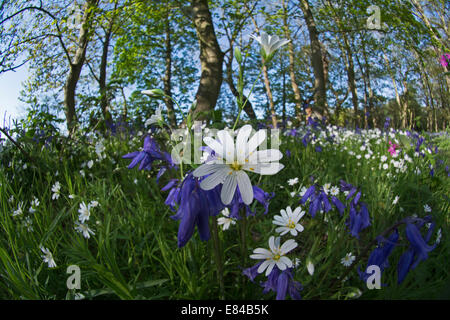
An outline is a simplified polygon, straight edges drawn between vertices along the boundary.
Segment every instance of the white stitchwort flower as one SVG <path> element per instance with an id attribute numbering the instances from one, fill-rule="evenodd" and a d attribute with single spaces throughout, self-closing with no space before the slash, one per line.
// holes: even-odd
<path id="1" fill-rule="evenodd" d="M 152 125 L 150 124 L 156 123 L 160 121 L 163 121 L 162 112 L 160 107 L 158 107 L 155 112 L 155 114 L 150 117 L 145 123 L 145 125 L 146 127 Z"/>
<path id="2" fill-rule="evenodd" d="M 264 272 L 266 269 L 266 277 L 271 273 L 274 266 L 276 265 L 278 269 L 282 271 L 293 266 L 293 262 L 287 257 L 285 255 L 292 250 L 296 248 L 298 244 L 295 240 L 291 239 L 285 242 L 280 247 L 280 238 L 272 236 L 269 239 L 269 243 L 270 251 L 264 248 L 260 248 L 254 249 L 253 254 L 249 257 L 253 259 L 264 260 L 258 268 L 257 272 L 260 273 Z"/>
<path id="3" fill-rule="evenodd" d="M 303 186 L 300 191 L 299 194 L 300 197 L 304 197 L 302 196 L 306 193 L 307 189 L 305 186 Z"/>
<path id="4" fill-rule="evenodd" d="M 84 238 L 89 239 L 91 234 L 94 235 L 95 233 L 89 228 L 87 224 L 78 222 L 74 223 L 76 224 L 75 230 L 83 234 Z"/>
<path id="5" fill-rule="evenodd" d="M 23 202 L 20 202 L 18 205 L 18 206 L 17 210 L 13 211 L 12 217 L 13 216 L 17 216 L 23 214 Z"/>
<path id="6" fill-rule="evenodd" d="M 398 202 L 399 198 L 398 194 L 394 199 L 393 201 L 393 205 L 396 205 Z"/>
<path id="7" fill-rule="evenodd" d="M 336 196 L 339 195 L 339 188 L 335 186 L 334 186 L 330 188 L 330 193 L 332 196 Z"/>
<path id="8" fill-rule="evenodd" d="M 229 229 L 230 226 L 236 224 L 236 223 L 235 219 L 229 217 L 229 215 L 230 213 L 228 208 L 224 208 L 221 213 L 225 217 L 220 217 L 217 219 L 218 225 L 222 225 L 223 226 L 222 228 L 224 231 L 228 229 Z"/>
<path id="9" fill-rule="evenodd" d="M 439 244 L 440 242 L 442 237 L 442 233 L 441 228 L 437 231 L 437 235 L 436 242 L 434 243 Z"/>
<path id="10" fill-rule="evenodd" d="M 292 186 L 298 183 L 299 179 L 296 177 L 297 178 L 290 179 L 289 178 L 288 183 L 291 187 Z"/>
<path id="11" fill-rule="evenodd" d="M 254 39 L 258 42 L 259 42 L 262 48 L 262 53 L 263 57 L 266 61 L 270 59 L 273 55 L 277 49 L 286 44 L 290 41 L 289 40 L 283 39 L 281 39 L 277 36 L 271 36 L 266 33 L 262 31 L 260 36 L 259 37 L 252 35 L 250 36 Z"/>
<path id="12" fill-rule="evenodd" d="M 83 223 L 88 220 L 89 220 L 90 216 L 90 205 L 87 205 L 83 202 L 82 202 L 78 211 L 80 213 L 79 217 L 79 221 L 82 223 Z"/>
<path id="13" fill-rule="evenodd" d="M 56 181 L 54 185 L 52 187 L 51 191 L 53 192 L 52 199 L 53 200 L 58 199 L 60 195 L 60 190 L 61 186 L 59 182 L 60 181 Z"/>
<path id="14" fill-rule="evenodd" d="M 427 204 L 425 204 L 424 206 L 424 210 L 427 214 L 428 213 L 432 211 L 431 207 Z"/>
<path id="15" fill-rule="evenodd" d="M 293 212 L 289 205 L 286 210 L 282 209 L 280 210 L 281 216 L 277 215 L 274 216 L 273 224 L 281 226 L 275 229 L 276 232 L 280 233 L 281 236 L 289 232 L 292 236 L 296 236 L 299 232 L 303 232 L 304 228 L 300 223 L 299 225 L 299 220 L 304 216 L 305 212 L 298 206 Z"/>
<path id="16" fill-rule="evenodd" d="M 56 264 L 53 258 L 53 256 L 49 249 L 45 248 L 41 246 L 40 249 L 45 254 L 41 256 L 44 262 L 47 263 L 49 268 L 53 268 L 56 267 Z"/>
<path id="17" fill-rule="evenodd" d="M 323 189 L 326 195 L 327 194 L 328 196 L 331 187 L 331 183 L 327 183 L 323 185 Z"/>
<path id="18" fill-rule="evenodd" d="M 312 276 L 314 273 L 315 269 L 314 265 L 310 259 L 307 263 L 307 269 L 308 273 Z"/>
<path id="19" fill-rule="evenodd" d="M 32 225 L 33 223 L 30 217 L 28 215 L 23 222 L 23 226 L 28 229 L 26 230 L 29 232 L 35 231 L 34 230 Z"/>
<path id="20" fill-rule="evenodd" d="M 86 165 L 87 165 L 88 168 L 91 169 L 94 163 L 93 160 L 89 160 Z"/>
<path id="21" fill-rule="evenodd" d="M 349 267 L 355 260 L 355 256 L 350 252 L 348 253 L 347 253 L 345 257 L 341 259 L 341 264 L 342 264 L 347 267 Z"/>
<path id="22" fill-rule="evenodd" d="M 249 139 L 252 129 L 251 125 L 245 125 L 238 132 L 235 143 L 233 138 L 227 130 L 222 130 L 217 132 L 218 140 L 208 137 L 203 139 L 207 146 L 214 150 L 216 156 L 213 160 L 206 163 L 194 170 L 193 174 L 196 178 L 208 175 L 200 184 L 200 187 L 205 190 L 210 190 L 222 183 L 221 198 L 224 205 L 230 205 L 238 185 L 243 202 L 249 206 L 252 202 L 254 197 L 252 185 L 250 179 L 245 171 L 254 172 L 263 175 L 272 175 L 278 173 L 284 166 L 277 161 L 282 158 L 282 154 L 279 150 L 271 149 L 256 151 L 258 147 L 266 138 L 266 130 L 259 130 Z"/>
<path id="23" fill-rule="evenodd" d="M 92 209 L 93 208 L 99 206 L 99 202 L 95 200 L 94 200 L 90 202 L 89 205 Z"/>
<path id="24" fill-rule="evenodd" d="M 32 199 L 30 210 L 29 208 L 30 213 L 34 213 L 39 205 L 40 203 L 39 199 L 35 197 L 33 197 L 33 201 Z"/>

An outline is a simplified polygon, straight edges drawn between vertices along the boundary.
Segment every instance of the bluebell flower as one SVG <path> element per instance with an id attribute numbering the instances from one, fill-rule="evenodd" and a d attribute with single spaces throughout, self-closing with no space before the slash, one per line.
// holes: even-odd
<path id="1" fill-rule="evenodd" d="M 254 281 L 254 279 L 259 275 L 258 271 L 257 271 L 259 267 L 262 263 L 264 261 L 261 261 L 259 262 L 253 266 L 249 268 L 243 270 L 243 274 L 249 278 L 253 283 Z"/>
<path id="2" fill-rule="evenodd" d="M 172 190 L 175 190 L 171 200 L 165 200 L 172 205 L 178 203 L 178 209 L 175 215 L 170 218 L 180 221 L 178 232 L 178 247 L 184 247 L 192 236 L 196 226 L 201 240 L 206 241 L 210 239 L 209 224 L 209 217 L 217 215 L 225 207 L 220 200 L 220 192 L 221 186 L 218 186 L 213 189 L 206 191 L 200 188 L 200 180 L 195 178 L 190 172 L 185 178 L 177 191 L 172 181 Z"/>
<path id="3" fill-rule="evenodd" d="M 398 283 L 403 282 L 408 272 L 417 267 L 420 262 L 428 258 L 428 253 L 436 247 L 436 244 L 432 245 L 428 245 L 435 226 L 431 221 L 431 216 L 427 216 L 424 218 L 406 218 L 405 221 L 406 225 L 405 229 L 406 237 L 410 243 L 410 247 L 404 252 L 400 258 L 397 269 L 398 273 Z M 431 223 L 430 227 L 425 237 L 422 237 L 420 230 L 425 223 Z"/>
<path id="4" fill-rule="evenodd" d="M 355 205 L 353 201 L 350 204 L 349 217 L 346 221 L 347 226 L 350 230 L 350 234 L 355 237 L 359 239 L 359 233 L 364 229 L 371 225 L 370 220 L 369 211 L 368 213 L 367 205 L 363 202 L 359 203 L 359 205 Z M 357 210 L 358 208 L 359 206 L 359 210 Z"/>
<path id="5" fill-rule="evenodd" d="M 287 135 L 294 137 L 298 136 L 299 134 L 298 130 L 294 128 L 291 129 L 287 131 Z"/>
<path id="6" fill-rule="evenodd" d="M 291 152 L 288 148 L 285 152 L 287 157 L 291 157 Z"/>
<path id="7" fill-rule="evenodd" d="M 391 117 L 386 117 L 386 119 L 384 125 L 384 130 L 387 130 L 389 128 L 391 119 L 389 118 Z"/>
<path id="8" fill-rule="evenodd" d="M 142 151 L 138 151 L 127 154 L 121 157 L 127 159 L 132 159 L 132 160 L 128 167 L 130 169 L 134 168 L 140 162 L 139 170 L 145 169 L 150 171 L 152 162 L 156 160 L 165 160 L 164 156 L 161 152 L 157 143 L 149 136 L 147 136 L 144 141 L 144 147 Z"/>
<path id="9" fill-rule="evenodd" d="M 280 271 L 277 267 L 274 267 L 272 271 L 269 275 L 266 281 L 261 284 L 263 288 L 263 293 L 265 294 L 271 291 L 276 292 L 276 300 L 284 300 L 288 292 L 293 300 L 300 300 L 301 298 L 300 292 L 303 288 L 301 284 L 293 279 L 292 270 L 294 269 L 290 268 L 280 272 Z"/>
<path id="10" fill-rule="evenodd" d="M 166 191 L 170 190 L 169 194 L 165 200 L 165 204 L 169 206 L 172 211 L 174 211 L 180 200 L 179 198 L 180 194 L 180 187 L 178 186 L 179 180 L 177 179 L 171 179 L 167 185 L 160 190 L 162 191 Z"/>
<path id="11" fill-rule="evenodd" d="M 362 272 L 358 267 L 358 272 L 360 276 L 361 280 L 366 281 L 370 275 L 366 273 L 367 267 L 374 265 L 379 266 L 381 273 L 390 265 L 388 259 L 397 244 L 399 238 L 399 234 L 397 228 L 389 237 L 388 239 L 381 238 L 377 239 L 378 241 L 378 246 L 374 249 L 369 257 L 366 269 Z"/>
<path id="12" fill-rule="evenodd" d="M 335 206 L 339 212 L 341 216 L 342 216 L 346 207 L 336 196 L 332 196 L 331 199 L 331 201 Z"/>
<path id="13" fill-rule="evenodd" d="M 332 208 L 327 195 L 321 187 L 316 190 L 316 186 L 312 184 L 307 190 L 300 201 L 301 204 L 305 204 L 308 199 L 310 200 L 309 209 L 309 213 L 313 218 L 318 211 L 322 210 L 325 212 L 329 212 Z"/>
<path id="14" fill-rule="evenodd" d="M 241 218 L 239 214 L 240 209 L 245 208 L 246 214 L 247 216 L 255 214 L 257 212 L 252 211 L 249 205 L 245 204 L 242 198 L 238 186 L 237 190 L 230 204 L 227 206 L 230 210 L 230 218 L 240 219 Z M 251 186 L 253 187 L 254 199 L 264 206 L 264 210 L 263 214 L 267 214 L 270 201 L 275 195 L 274 191 L 273 193 L 268 193 L 256 186 Z"/>
<path id="15" fill-rule="evenodd" d="M 305 147 L 307 147 L 308 143 L 312 140 L 311 139 L 310 137 L 311 133 L 309 129 L 302 139 L 302 142 Z"/>

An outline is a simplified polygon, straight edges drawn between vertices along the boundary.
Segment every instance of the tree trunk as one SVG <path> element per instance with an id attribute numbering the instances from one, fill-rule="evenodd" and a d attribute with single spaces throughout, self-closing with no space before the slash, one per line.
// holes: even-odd
<path id="1" fill-rule="evenodd" d="M 347 68 L 347 77 L 348 83 L 352 97 L 352 102 L 354 111 L 355 121 L 355 126 L 359 125 L 358 118 L 358 99 L 356 82 L 355 77 L 354 64 L 352 52 L 349 40 L 345 33 L 343 33 L 344 45 L 345 50 L 346 54 L 348 67 Z"/>
<path id="2" fill-rule="evenodd" d="M 82 19 L 80 30 L 77 43 L 77 47 L 74 58 L 69 63 L 69 70 L 64 87 L 64 102 L 67 125 L 70 134 L 72 134 L 77 123 L 77 119 L 75 105 L 75 101 L 76 87 L 79 80 L 82 68 L 85 61 L 86 51 L 89 40 L 89 30 L 90 32 L 89 20 L 92 12 L 90 9 L 97 4 L 97 0 L 88 0 L 85 5 L 84 13 Z"/>
<path id="3" fill-rule="evenodd" d="M 383 52 L 383 56 L 385 61 L 386 67 L 390 75 L 393 85 L 394 88 L 396 101 L 398 105 L 398 109 L 402 107 L 402 105 L 399 93 L 398 92 L 395 76 L 390 68 L 390 64 L 387 56 L 384 50 L 382 50 Z"/>
<path id="4" fill-rule="evenodd" d="M 163 90 L 165 95 L 171 97 L 172 93 L 171 78 L 172 73 L 171 69 L 172 65 L 172 53 L 171 32 L 169 15 L 170 8 L 166 7 L 165 24 L 165 39 L 164 43 L 165 47 L 165 72 L 163 80 L 163 84 L 164 86 Z M 168 111 L 168 118 L 169 122 L 172 127 L 176 127 L 177 124 L 174 106 L 172 99 L 166 97 L 164 100 Z M 169 6 L 168 2 L 166 4 L 168 6 Z"/>
<path id="5" fill-rule="evenodd" d="M 112 18 L 109 23 L 107 31 L 105 33 L 105 38 L 103 44 L 101 61 L 100 68 L 99 84 L 100 96 L 100 100 L 101 98 L 100 104 L 103 116 L 105 121 L 111 121 L 111 114 L 108 107 L 109 101 L 108 101 L 106 81 L 107 64 L 108 58 L 110 39 L 111 41 L 112 30 L 114 23 L 114 18 Z"/>
<path id="6" fill-rule="evenodd" d="M 283 9 L 283 22 L 284 32 L 285 38 L 289 41 L 287 45 L 288 47 L 289 63 L 289 74 L 292 88 L 294 93 L 295 105 L 295 114 L 296 118 L 300 121 L 301 115 L 301 96 L 300 92 L 295 76 L 295 62 L 294 45 L 291 36 L 287 20 L 287 6 L 285 0 L 282 1 Z"/>
<path id="7" fill-rule="evenodd" d="M 193 20 L 200 45 L 201 76 L 199 86 L 196 95 L 197 105 L 193 113 L 194 119 L 204 120 L 208 118 L 208 113 L 214 109 L 219 95 L 221 86 L 223 79 L 222 67 L 223 63 L 224 55 L 219 46 L 214 29 L 212 19 L 207 0 L 192 0 L 192 6 Z"/>
<path id="8" fill-rule="evenodd" d="M 323 59 L 321 51 L 321 45 L 318 37 L 318 33 L 312 13 L 309 5 L 308 0 L 300 0 L 300 8 L 304 14 L 304 18 L 307 25 L 310 39 L 311 51 L 311 60 L 315 79 L 314 80 L 314 93 L 315 109 L 324 116 L 328 114 L 327 106 L 326 91 L 325 77 L 324 72 Z"/>
<path id="9" fill-rule="evenodd" d="M 402 82 L 403 82 L 404 90 L 403 98 L 402 113 L 402 125 L 403 129 L 406 129 L 407 125 L 408 105 L 408 89 L 406 79 L 406 77 L 405 77 Z"/>

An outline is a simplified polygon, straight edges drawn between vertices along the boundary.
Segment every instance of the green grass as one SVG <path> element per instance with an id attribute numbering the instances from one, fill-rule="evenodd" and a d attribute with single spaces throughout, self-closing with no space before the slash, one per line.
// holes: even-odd
<path id="1" fill-rule="evenodd" d="M 164 202 L 168 192 L 159 191 L 176 172 L 166 173 L 158 185 L 155 180 L 157 170 L 147 171 L 127 170 L 128 160 L 121 159 L 121 155 L 139 149 L 142 141 L 135 139 L 130 147 L 128 141 L 112 137 L 105 140 L 105 159 L 96 162 L 95 144 L 83 139 L 74 145 L 58 144 L 49 149 L 25 143 L 35 162 L 30 162 L 17 150 L 10 146 L 4 148 L 1 155 L 0 185 L 0 299 L 73 299 L 75 292 L 66 288 L 68 265 L 78 265 L 81 270 L 81 293 L 88 299 L 217 299 L 220 295 L 213 241 L 201 242 L 196 232 L 185 248 L 177 248 L 178 222 L 169 218 L 174 214 Z M 319 186 L 328 183 L 338 186 L 340 178 L 355 185 L 362 191 L 362 200 L 368 204 L 372 225 L 361 232 L 359 240 L 350 235 L 345 225 L 345 219 L 334 209 L 325 216 L 319 212 L 314 219 L 308 214 L 300 221 L 306 229 L 294 239 L 300 244 L 290 257 L 300 259 L 301 263 L 294 275 L 304 288 L 301 294 L 304 299 L 346 299 L 351 292 L 361 289 L 363 299 L 449 299 L 449 244 L 447 232 L 449 228 L 449 179 L 441 166 L 431 178 L 428 167 L 435 155 L 413 159 L 414 163 L 403 173 L 379 169 L 379 160 L 357 159 L 346 152 L 352 149 L 357 154 L 362 142 L 348 140 L 340 146 L 324 146 L 322 152 L 316 152 L 311 145 L 305 148 L 299 139 L 282 138 L 281 150 L 290 149 L 292 156 L 281 159 L 286 167 L 277 175 L 263 178 L 251 177 L 267 192 L 276 192 L 266 216 L 261 205 L 254 206 L 258 214 L 246 220 L 246 248 L 241 247 L 240 220 L 227 231 L 219 230 L 219 238 L 223 247 L 225 299 L 274 299 L 274 293 L 264 295 L 258 283 L 266 278 L 260 274 L 252 284 L 241 272 L 256 262 L 248 257 L 256 247 L 267 247 L 268 236 L 276 234 L 272 217 L 288 206 L 297 207 L 299 198 L 290 197 L 290 192 L 300 192 L 300 186 L 310 186 L 312 175 Z M 397 262 L 407 244 L 402 227 L 400 245 L 389 259 L 390 265 L 382 275 L 383 289 L 369 291 L 354 268 L 344 283 L 341 279 L 347 269 L 339 262 L 349 251 L 358 256 L 377 235 L 400 219 L 415 214 L 422 217 L 424 204 L 431 206 L 433 219 L 442 232 L 441 242 L 415 270 L 410 271 L 403 283 L 397 286 L 396 274 Z M 99 201 L 99 206 L 91 210 L 89 226 L 96 233 L 88 240 L 74 229 L 80 202 Z M 58 267 L 50 269 L 41 257 L 40 245 L 50 249 Z M 53 201 L 51 187 L 57 181 L 61 183 L 61 197 Z M 386 144 L 370 145 L 374 154 L 387 154 Z M 41 202 L 34 215 L 27 211 L 34 196 Z M 22 216 L 11 216 L 21 200 L 25 203 Z M 305 263 L 310 258 L 316 267 L 313 276 L 308 274 Z M 94 159 L 93 168 L 84 167 L 85 176 L 80 175 L 81 163 Z M 450 145 L 447 138 L 437 141 L 446 155 Z M 28 232 L 23 224 L 27 215 L 32 219 L 33 232 Z M 288 186 L 287 179 L 299 177 L 299 185 Z M 420 167 L 422 174 L 413 174 L 413 167 Z M 400 197 L 397 205 L 391 204 L 396 194 Z M 361 259 L 360 267 L 364 268 L 368 257 Z"/>

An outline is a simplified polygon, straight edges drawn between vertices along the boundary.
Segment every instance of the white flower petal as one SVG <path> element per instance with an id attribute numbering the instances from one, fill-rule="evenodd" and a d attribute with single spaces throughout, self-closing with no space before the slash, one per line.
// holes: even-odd
<path id="1" fill-rule="evenodd" d="M 225 164 L 224 167 L 219 168 L 217 171 L 212 174 L 201 181 L 200 186 L 203 190 L 210 190 L 214 188 L 219 184 L 223 183 L 225 179 L 229 174 L 229 173 L 233 171 L 227 166 Z"/>
<path id="2" fill-rule="evenodd" d="M 218 137 L 222 143 L 224 147 L 224 159 L 225 157 L 227 163 L 230 164 L 234 163 L 235 157 L 234 159 L 235 147 L 234 141 L 230 134 L 227 130 L 220 130 L 217 134 Z"/>
<path id="3" fill-rule="evenodd" d="M 291 239 L 289 240 L 288 240 L 284 243 L 283 244 L 280 249 L 283 254 L 285 254 L 289 252 L 298 246 L 297 242 L 295 240 Z"/>
<path id="4" fill-rule="evenodd" d="M 246 156 L 246 158 L 252 155 L 252 154 L 258 147 L 258 146 L 262 144 L 266 138 L 266 132 L 264 129 L 260 129 L 262 130 L 257 131 L 250 139 L 248 142 L 248 148 Z"/>
<path id="5" fill-rule="evenodd" d="M 257 272 L 259 273 L 261 273 L 272 263 L 274 262 L 270 260 L 266 260 L 258 267 Z"/>
<path id="6" fill-rule="evenodd" d="M 284 165 L 280 163 L 265 163 L 261 164 L 254 164 L 256 165 L 246 164 L 241 168 L 247 171 L 254 172 L 263 175 L 273 175 L 277 173 L 284 168 Z"/>
<path id="7" fill-rule="evenodd" d="M 215 154 L 220 157 L 223 158 L 224 150 L 224 146 L 218 141 L 210 137 L 205 137 L 203 140 L 205 144 L 213 150 L 214 150 Z"/>
<path id="8" fill-rule="evenodd" d="M 250 179 L 247 174 L 243 171 L 237 171 L 236 174 L 237 181 L 239 188 L 240 193 L 243 201 L 246 205 L 250 205 L 252 203 L 254 195 L 253 190 L 253 188 Z"/>
<path id="9" fill-rule="evenodd" d="M 265 273 L 267 277 L 270 273 L 271 273 L 274 266 L 275 266 L 275 262 L 271 260 L 268 260 L 270 263 L 267 268 L 266 273 Z"/>
<path id="10" fill-rule="evenodd" d="M 252 129 L 251 125 L 245 125 L 240 129 L 236 139 L 236 158 L 239 164 L 240 163 L 244 163 L 247 152 L 248 146 L 247 142 L 250 135 L 252 131 Z"/>
<path id="11" fill-rule="evenodd" d="M 221 200 L 224 205 L 226 205 L 230 204 L 233 198 L 237 185 L 237 181 L 235 173 L 232 173 L 226 177 L 224 182 L 223 185 L 221 193 Z"/>
<path id="12" fill-rule="evenodd" d="M 193 172 L 194 177 L 201 177 L 206 175 L 211 174 L 223 168 L 224 167 L 228 167 L 224 164 L 215 164 L 207 163 L 209 164 L 204 164 L 195 169 Z"/>

